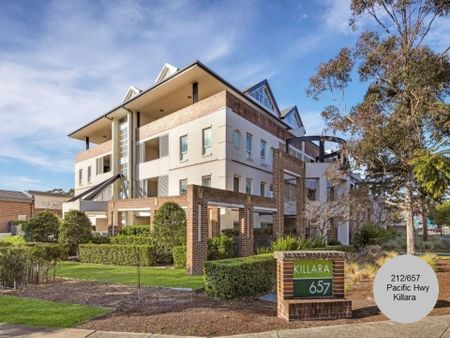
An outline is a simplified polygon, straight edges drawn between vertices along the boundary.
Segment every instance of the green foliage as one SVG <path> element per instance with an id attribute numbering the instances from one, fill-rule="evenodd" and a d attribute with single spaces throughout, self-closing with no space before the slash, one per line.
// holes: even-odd
<path id="1" fill-rule="evenodd" d="M 415 237 L 415 243 L 416 249 L 420 252 L 438 252 L 445 248 L 443 241 L 439 236 L 429 236 L 427 241 L 424 241 L 422 237 Z M 400 233 L 402 234 L 398 234 L 394 237 L 382 242 L 381 245 L 383 249 L 388 250 L 394 250 L 398 252 L 406 252 L 406 237 L 405 233 Z"/>
<path id="2" fill-rule="evenodd" d="M 13 245 L 18 245 L 25 244 L 26 242 L 24 236 L 19 235 L 13 236 L 12 235 L 10 236 L 1 237 L 0 242 L 5 243 L 7 243 Z"/>
<path id="3" fill-rule="evenodd" d="M 354 233 L 353 240 L 353 245 L 359 248 L 365 247 L 369 245 L 375 245 L 380 244 L 385 241 L 395 236 L 395 231 L 393 230 L 382 228 L 374 224 L 368 223 L 362 226 Z"/>
<path id="4" fill-rule="evenodd" d="M 29 222 L 25 223 L 22 228 L 24 232 L 24 236 L 26 241 L 31 242 L 49 242 L 56 241 L 58 237 L 60 222 L 58 218 L 54 213 L 47 211 L 43 211 L 30 219 Z"/>
<path id="5" fill-rule="evenodd" d="M 270 255 L 256 255 L 253 256 L 205 262 L 203 270 L 204 272 L 205 290 L 209 296 L 225 299 L 230 299 L 256 296 L 265 292 L 272 290 L 275 280 L 276 268 L 276 260 Z"/>
<path id="6" fill-rule="evenodd" d="M 450 181 L 450 157 L 446 156 L 443 152 L 434 153 L 430 151 L 420 150 L 415 152 L 415 157 L 410 162 L 413 166 L 414 176 L 424 190 L 431 196 L 436 199 L 440 199 L 449 191 Z"/>
<path id="7" fill-rule="evenodd" d="M 29 266 L 30 262 L 30 256 L 29 252 L 27 248 L 22 246 L 11 246 L 0 249 L 0 282 L 2 286 L 7 287 L 12 287 L 16 288 L 26 284 L 27 274 L 27 270 Z"/>
<path id="8" fill-rule="evenodd" d="M 152 235 L 158 255 L 158 257 L 161 263 L 170 263 L 172 260 L 172 248 L 175 246 L 186 245 L 186 216 L 185 212 L 178 204 L 171 202 L 165 202 L 155 213 L 153 224 L 153 230 Z"/>
<path id="9" fill-rule="evenodd" d="M 299 237 L 291 235 L 287 235 L 279 238 L 272 244 L 272 251 L 282 251 L 301 250 L 317 248 L 321 248 L 326 246 L 326 241 L 320 237 L 316 237 L 312 239 L 303 239 Z"/>
<path id="10" fill-rule="evenodd" d="M 273 234 L 273 230 L 272 229 L 264 228 L 265 229 L 259 228 L 254 228 L 254 236 L 268 235 L 272 235 Z"/>
<path id="11" fill-rule="evenodd" d="M 448 200 L 431 208 L 429 216 L 434 222 L 440 226 L 446 225 L 450 225 L 450 200 Z"/>
<path id="12" fill-rule="evenodd" d="M 110 244 L 111 242 L 111 238 L 108 236 L 101 235 L 97 235 L 94 233 L 93 233 L 91 238 L 89 242 L 89 243 L 98 244 Z"/>
<path id="13" fill-rule="evenodd" d="M 186 266 L 186 246 L 184 245 L 180 246 L 177 246 L 173 247 L 173 255 L 174 267 L 177 268 L 185 268 Z"/>
<path id="14" fill-rule="evenodd" d="M 429 264 L 431 268 L 435 271 L 437 270 L 437 266 L 439 261 L 439 257 L 436 254 L 432 253 L 426 253 L 423 255 L 419 256 L 420 258 L 428 264 Z"/>
<path id="15" fill-rule="evenodd" d="M 222 230 L 222 234 L 229 237 L 238 237 L 239 235 L 239 230 L 234 230 L 236 229 L 227 228 L 229 229 L 224 229 Z"/>
<path id="16" fill-rule="evenodd" d="M 133 235 L 144 236 L 149 236 L 151 233 L 151 229 L 150 225 L 130 225 L 126 226 L 121 229 L 119 234 L 122 235 L 132 236 Z"/>
<path id="17" fill-rule="evenodd" d="M 208 260 L 212 260 L 232 258 L 234 255 L 234 242 L 233 238 L 222 234 L 221 235 L 208 239 Z"/>
<path id="18" fill-rule="evenodd" d="M 126 245 L 130 244 L 147 245 L 152 245 L 153 243 L 152 239 L 150 236 L 144 235 L 116 235 L 118 236 L 114 236 L 110 237 L 110 240 L 111 244 L 122 244 Z"/>
<path id="19" fill-rule="evenodd" d="M 91 223 L 89 219 L 84 212 L 76 210 L 72 210 L 65 214 L 64 219 L 61 224 L 60 228 L 59 241 L 69 247 L 69 253 L 72 254 L 76 253 L 78 248 L 78 244 L 87 243 L 91 240 L 92 236 L 92 227 Z"/>
<path id="20" fill-rule="evenodd" d="M 156 259 L 154 247 L 150 245 L 128 245 L 106 244 L 79 244 L 79 257 L 81 262 L 86 263 L 122 265 L 138 265 L 138 258 L 140 261 L 140 266 L 152 266 L 156 264 Z"/>
<path id="21" fill-rule="evenodd" d="M 259 247 L 256 249 L 256 253 L 257 255 L 268 254 L 272 253 L 272 248 L 270 247 Z"/>

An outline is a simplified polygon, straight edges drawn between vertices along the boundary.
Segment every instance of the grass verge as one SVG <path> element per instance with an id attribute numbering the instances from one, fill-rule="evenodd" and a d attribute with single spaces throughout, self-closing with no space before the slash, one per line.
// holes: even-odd
<path id="1" fill-rule="evenodd" d="M 34 326 L 64 328 L 68 328 L 76 326 L 92 318 L 108 313 L 111 310 L 104 308 L 96 307 L 74 304 L 70 304 L 19 297 L 4 295 L 0 295 L 0 322 L 14 324 L 20 324 Z"/>
<path id="2" fill-rule="evenodd" d="M 76 279 L 118 283 L 132 285 L 137 285 L 137 268 L 132 266 L 121 266 L 85 263 L 71 262 L 61 262 L 56 269 L 56 276 L 59 277 Z M 203 288 L 203 276 L 194 276 L 188 275 L 185 269 L 160 268 L 150 267 L 141 267 L 141 285 L 146 286 L 159 287 L 190 288 L 194 290 Z"/>

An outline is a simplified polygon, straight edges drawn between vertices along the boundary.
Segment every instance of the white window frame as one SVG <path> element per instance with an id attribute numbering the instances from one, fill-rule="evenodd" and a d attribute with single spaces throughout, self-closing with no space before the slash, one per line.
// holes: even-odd
<path id="1" fill-rule="evenodd" d="M 179 155 L 180 161 L 186 161 L 188 158 L 188 135 L 186 134 L 181 136 L 180 135 L 179 142 Z M 186 141 L 186 149 L 184 152 L 182 145 L 183 145 L 182 141 L 185 137 Z"/>
<path id="2" fill-rule="evenodd" d="M 208 155 L 212 154 L 212 127 L 210 127 L 202 129 L 202 155 Z M 206 140 L 205 136 L 205 132 L 206 132 L 209 131 L 210 133 L 210 144 L 208 145 L 206 145 L 205 140 Z"/>
<path id="3" fill-rule="evenodd" d="M 185 195 L 187 192 L 187 188 L 188 182 L 187 178 L 183 179 L 180 179 L 179 182 L 179 194 L 181 195 Z M 186 188 L 184 192 L 182 190 L 182 182 L 186 182 Z"/>
<path id="4" fill-rule="evenodd" d="M 252 157 L 252 145 L 253 135 L 249 133 L 246 133 L 246 140 L 245 147 L 247 158 L 248 159 L 250 160 Z"/>

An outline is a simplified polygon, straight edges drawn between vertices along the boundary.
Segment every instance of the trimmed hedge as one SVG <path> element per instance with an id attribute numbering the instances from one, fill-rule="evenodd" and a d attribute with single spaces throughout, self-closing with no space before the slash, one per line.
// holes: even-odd
<path id="1" fill-rule="evenodd" d="M 150 266 L 155 265 L 156 262 L 155 251 L 152 245 L 128 245 L 106 244 L 81 244 L 79 247 L 79 257 L 81 262 L 88 263 L 102 264 L 123 265 L 137 266 L 137 254 L 140 253 L 140 266 Z"/>
<path id="2" fill-rule="evenodd" d="M 172 251 L 173 255 L 174 267 L 177 268 L 182 268 L 186 267 L 186 246 L 182 245 L 184 246 L 177 246 L 173 247 Z"/>
<path id="3" fill-rule="evenodd" d="M 234 241 L 233 237 L 231 237 L 221 234 L 221 235 L 208 239 L 207 246 L 207 252 L 208 260 L 215 260 L 231 258 L 235 257 L 234 246 Z"/>
<path id="4" fill-rule="evenodd" d="M 272 290 L 274 286 L 276 275 L 276 260 L 270 255 L 265 254 L 245 257 L 205 262 L 203 269 L 205 284 L 205 289 L 208 295 L 224 299 L 242 298 L 255 296 Z"/>
<path id="5" fill-rule="evenodd" d="M 120 234 L 123 235 L 150 235 L 151 233 L 151 229 L 150 225 L 126 225 L 128 226 L 124 226 L 120 231 Z"/>
<path id="6" fill-rule="evenodd" d="M 110 239 L 111 244 L 128 245 L 152 245 L 152 238 L 147 235 L 119 235 L 115 236 L 111 236 Z"/>

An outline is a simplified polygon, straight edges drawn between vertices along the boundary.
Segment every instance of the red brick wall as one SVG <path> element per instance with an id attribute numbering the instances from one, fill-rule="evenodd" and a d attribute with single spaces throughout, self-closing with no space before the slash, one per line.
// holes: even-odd
<path id="1" fill-rule="evenodd" d="M 19 215 L 26 215 L 27 219 L 31 218 L 32 206 L 31 202 L 7 201 L 0 201 L 0 232 L 8 232 L 10 231 L 8 223 L 13 220 L 17 220 Z"/>

